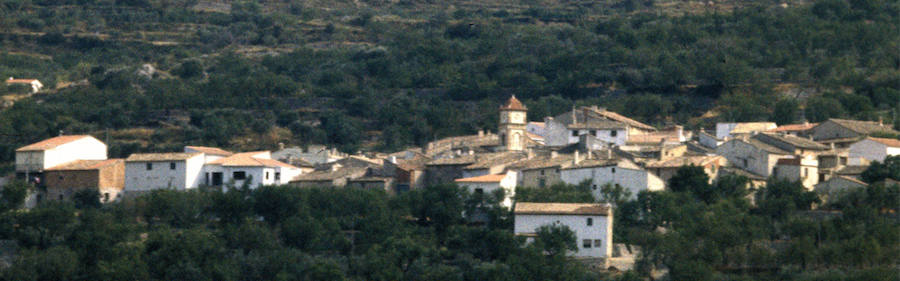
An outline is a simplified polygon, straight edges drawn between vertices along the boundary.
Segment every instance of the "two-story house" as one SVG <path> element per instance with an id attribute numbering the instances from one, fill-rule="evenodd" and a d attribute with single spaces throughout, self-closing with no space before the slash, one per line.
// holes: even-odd
<path id="1" fill-rule="evenodd" d="M 565 226 L 572 230 L 576 236 L 577 250 L 566 253 L 567 255 L 580 258 L 607 258 L 612 256 L 613 232 L 613 212 L 608 204 L 560 203 L 539 203 L 517 202 L 514 209 L 514 233 L 518 236 L 523 236 L 530 240 L 534 239 L 539 228 L 543 226 Z"/>

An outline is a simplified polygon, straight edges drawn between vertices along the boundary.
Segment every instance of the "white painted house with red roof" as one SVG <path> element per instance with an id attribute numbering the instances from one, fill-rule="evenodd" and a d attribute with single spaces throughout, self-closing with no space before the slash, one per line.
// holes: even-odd
<path id="1" fill-rule="evenodd" d="M 255 152 L 250 152 L 238 153 L 206 163 L 203 170 L 203 184 L 209 186 L 225 186 L 232 185 L 235 187 L 240 187 L 248 182 L 250 188 L 254 188 L 265 185 L 278 185 L 287 184 L 296 177 L 302 174 L 301 168 L 297 167 L 272 159 L 270 151 L 259 151 Z"/>
<path id="2" fill-rule="evenodd" d="M 610 258 L 612 254 L 613 215 L 612 208 L 607 204 L 581 203 L 539 203 L 517 202 L 514 211 L 514 235 L 526 237 L 527 241 L 533 241 L 540 227 L 545 226 L 565 226 L 572 230 L 576 236 L 577 250 L 566 253 L 567 255 L 582 258 Z"/>
<path id="3" fill-rule="evenodd" d="M 42 89 L 43 85 L 39 80 L 35 79 L 16 79 L 12 77 L 5 81 L 7 85 L 27 85 L 31 87 L 32 93 L 36 93 Z"/>
<path id="4" fill-rule="evenodd" d="M 883 162 L 886 157 L 889 156 L 900 155 L 900 140 L 895 139 L 868 137 L 852 144 L 849 148 L 849 160 L 851 164 L 865 164 L 865 162 L 876 161 Z M 861 161 L 860 159 L 866 159 Z"/>
<path id="5" fill-rule="evenodd" d="M 43 171 L 52 167 L 78 160 L 107 160 L 107 147 L 104 143 L 89 135 L 65 135 L 47 139 L 18 148 L 15 152 L 16 154 L 15 167 L 18 178 L 40 183 L 43 179 L 42 177 Z"/>
<path id="6" fill-rule="evenodd" d="M 485 175 L 466 178 L 456 179 L 455 182 L 458 186 L 465 187 L 470 193 L 477 194 L 492 194 L 497 190 L 504 190 L 504 197 L 500 204 L 507 208 L 512 208 L 512 199 L 515 195 L 516 177 L 516 172 L 507 172 L 509 173 Z"/>

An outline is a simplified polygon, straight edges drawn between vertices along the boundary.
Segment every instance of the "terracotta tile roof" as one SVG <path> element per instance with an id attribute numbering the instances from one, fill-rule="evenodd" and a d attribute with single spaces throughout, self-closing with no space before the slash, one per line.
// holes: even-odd
<path id="1" fill-rule="evenodd" d="M 72 142 L 85 138 L 92 138 L 92 136 L 86 135 L 65 135 L 51 138 L 16 149 L 17 152 L 32 151 L 42 151 L 52 149 L 64 144 Z"/>
<path id="2" fill-rule="evenodd" d="M 349 180 L 351 182 L 388 182 L 393 180 L 393 178 L 389 177 L 380 177 L 372 176 L 370 177 L 362 177 Z"/>
<path id="3" fill-rule="evenodd" d="M 740 141 L 748 144 L 762 150 L 769 152 L 769 153 L 787 155 L 792 154 L 792 153 L 771 145 L 765 143 L 753 138 L 745 140 L 741 139 L 735 139 L 731 141 Z"/>
<path id="4" fill-rule="evenodd" d="M 124 163 L 124 159 L 109 159 L 105 160 L 77 160 L 69 162 L 49 168 L 48 171 L 54 171 L 77 170 L 95 170 L 103 167 L 120 163 Z"/>
<path id="5" fill-rule="evenodd" d="M 190 149 L 199 152 L 212 155 L 229 156 L 234 154 L 234 153 L 218 148 L 214 147 L 194 146 L 185 146 L 186 149 Z"/>
<path id="6" fill-rule="evenodd" d="M 208 164 L 227 166 L 250 167 L 279 167 L 292 168 L 296 169 L 298 167 L 272 159 L 253 157 L 256 155 L 265 152 L 246 152 L 244 153 L 238 153 L 231 156 L 215 160 Z"/>
<path id="7" fill-rule="evenodd" d="M 649 168 L 674 168 L 678 167 L 691 165 L 700 166 L 704 166 L 712 162 L 719 160 L 723 160 L 725 158 L 717 155 L 718 156 L 689 156 L 677 157 L 669 159 L 663 160 L 652 160 L 647 162 L 645 166 Z"/>
<path id="8" fill-rule="evenodd" d="M 294 178 L 291 182 L 316 181 L 328 181 L 348 177 L 360 177 L 365 174 L 368 168 L 366 167 L 343 167 L 335 171 L 328 170 L 324 171 L 315 171 L 305 174 L 300 175 Z"/>
<path id="9" fill-rule="evenodd" d="M 804 123 L 802 124 L 790 124 L 779 126 L 774 129 L 769 130 L 769 132 L 786 132 L 805 131 L 810 129 L 819 124 L 817 123 Z"/>
<path id="10" fill-rule="evenodd" d="M 875 141 L 890 147 L 900 147 L 900 140 L 896 139 L 883 138 L 869 137 L 868 139 Z"/>
<path id="11" fill-rule="evenodd" d="M 557 167 L 563 168 L 567 166 L 572 163 L 573 158 L 573 154 L 560 154 L 553 158 L 548 155 L 537 156 L 531 159 L 527 159 L 520 161 L 508 166 L 509 169 L 516 170 L 527 170 Z"/>
<path id="12" fill-rule="evenodd" d="M 201 153 L 136 153 L 131 155 L 124 161 L 129 162 L 144 162 L 167 161 L 179 161 L 186 160 L 193 157 L 201 155 Z"/>
<path id="13" fill-rule="evenodd" d="M 539 203 L 517 202 L 514 209 L 514 214 L 519 215 L 592 215 L 607 216 L 610 212 L 610 207 L 605 204 L 581 203 Z"/>
<path id="14" fill-rule="evenodd" d="M 511 110 L 524 111 L 528 109 L 513 95 L 509 99 L 506 104 L 500 107 L 501 110 Z"/>
<path id="15" fill-rule="evenodd" d="M 451 158 L 442 158 L 436 159 L 426 163 L 426 166 L 430 166 L 453 165 L 470 165 L 476 162 L 476 159 L 474 155 L 470 155 L 466 154 L 467 155 L 462 155 Z"/>
<path id="16" fill-rule="evenodd" d="M 836 119 L 832 118 L 827 121 L 833 122 L 843 127 L 860 134 L 869 134 L 877 132 L 886 132 L 897 133 L 896 131 L 892 130 L 890 126 L 886 125 L 882 125 L 877 122 L 871 121 L 848 120 L 844 119 Z"/>
<path id="17" fill-rule="evenodd" d="M 455 182 L 463 182 L 484 183 L 491 183 L 496 182 L 498 183 L 507 175 L 503 174 L 499 174 L 495 175 L 486 175 L 466 178 L 456 179 Z"/>
<path id="18" fill-rule="evenodd" d="M 30 84 L 36 81 L 39 81 L 36 79 L 10 79 L 6 80 L 7 85 L 8 84 Z"/>
<path id="19" fill-rule="evenodd" d="M 588 168 L 601 167 L 614 166 L 618 166 L 620 161 L 619 159 L 586 159 L 582 160 L 576 164 L 572 164 L 565 168 L 566 170 L 571 169 Z"/>
<path id="20" fill-rule="evenodd" d="M 662 141 L 670 143 L 683 142 L 679 137 L 678 132 L 674 130 L 667 130 L 665 131 L 661 131 L 644 134 L 639 134 L 629 135 L 627 142 L 629 144 L 656 144 Z M 690 139 L 689 135 L 684 135 L 685 139 Z"/>
<path id="21" fill-rule="evenodd" d="M 753 173 L 736 167 L 724 167 L 720 170 L 726 173 L 745 177 L 752 180 L 762 181 L 766 180 L 766 178 L 762 176 Z"/>
<path id="22" fill-rule="evenodd" d="M 840 176 L 836 176 L 836 178 L 844 179 L 845 180 L 859 184 L 866 186 L 868 186 L 868 183 L 867 183 L 855 178 L 847 176 L 839 175 Z"/>
<path id="23" fill-rule="evenodd" d="M 776 165 L 783 165 L 800 166 L 802 163 L 802 158 L 798 158 L 794 157 L 796 158 L 782 158 L 777 160 Z"/>

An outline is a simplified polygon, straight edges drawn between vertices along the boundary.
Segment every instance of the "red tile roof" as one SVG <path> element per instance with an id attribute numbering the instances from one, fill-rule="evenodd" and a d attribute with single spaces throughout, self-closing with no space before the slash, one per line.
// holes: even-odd
<path id="1" fill-rule="evenodd" d="M 604 204 L 580 203 L 538 203 L 518 202 L 515 206 L 514 213 L 517 215 L 596 215 L 605 216 L 609 215 L 610 207 Z"/>
<path id="2" fill-rule="evenodd" d="M 234 153 L 218 148 L 214 147 L 194 146 L 185 146 L 185 148 L 200 152 L 207 154 L 214 155 L 229 156 L 234 154 Z"/>
<path id="3" fill-rule="evenodd" d="M 30 151 L 42 151 L 52 149 L 64 144 L 72 142 L 85 138 L 92 137 L 88 135 L 66 135 L 64 136 L 60 136 L 48 139 L 19 148 L 16 150 L 17 152 Z"/>
<path id="4" fill-rule="evenodd" d="M 501 174 L 497 174 L 499 175 L 486 175 L 467 178 L 456 179 L 455 182 L 467 182 L 484 183 L 488 183 L 499 182 L 507 175 Z"/>
<path id="5" fill-rule="evenodd" d="M 513 95 L 510 98 L 507 102 L 506 105 L 500 107 L 501 110 L 515 110 L 524 111 L 528 109 Z"/>
<path id="6" fill-rule="evenodd" d="M 299 169 L 296 167 L 276 160 L 265 158 L 252 157 L 262 152 L 246 152 L 244 153 L 238 153 L 231 156 L 215 160 L 208 164 L 215 164 L 225 166 L 257 167 L 281 167 Z"/>
<path id="7" fill-rule="evenodd" d="M 33 82 L 38 81 L 37 79 L 10 79 L 6 80 L 7 85 L 8 84 L 30 84 Z"/>
<path id="8" fill-rule="evenodd" d="M 802 131 L 809 130 L 819 124 L 817 123 L 806 123 L 802 124 L 791 124 L 779 126 L 774 129 L 768 131 L 771 132 L 783 132 L 798 131 Z"/>

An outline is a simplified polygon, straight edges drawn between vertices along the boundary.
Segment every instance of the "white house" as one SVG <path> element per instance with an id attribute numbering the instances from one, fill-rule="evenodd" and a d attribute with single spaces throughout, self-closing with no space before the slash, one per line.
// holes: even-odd
<path id="1" fill-rule="evenodd" d="M 267 151 L 260 151 L 258 152 L 251 152 L 239 153 L 207 163 L 203 169 L 203 184 L 210 186 L 221 186 L 224 184 L 232 184 L 236 187 L 240 187 L 249 180 L 250 187 L 253 188 L 264 185 L 275 185 L 286 184 L 295 177 L 303 173 L 300 168 L 275 160 L 271 159 L 271 154 Z"/>
<path id="2" fill-rule="evenodd" d="M 42 89 L 43 85 L 39 80 L 35 79 L 15 79 L 12 77 L 5 81 L 7 85 L 22 84 L 27 85 L 31 87 L 32 93 L 36 93 Z"/>
<path id="3" fill-rule="evenodd" d="M 776 165 L 773 170 L 773 176 L 777 178 L 792 181 L 799 181 L 808 191 L 812 191 L 819 182 L 818 161 L 814 156 L 804 156 L 797 155 L 793 158 L 786 158 L 778 159 Z"/>
<path id="4" fill-rule="evenodd" d="M 609 184 L 622 187 L 631 193 L 631 198 L 636 198 L 638 193 L 643 190 L 656 191 L 664 190 L 665 185 L 664 181 L 659 177 L 641 168 L 632 162 L 625 159 L 609 159 L 599 160 L 589 159 L 578 161 L 576 156 L 576 163 L 568 167 L 561 169 L 560 177 L 563 182 L 569 184 L 578 184 L 589 179 L 595 199 L 596 198 L 601 198 L 601 187 L 606 184 Z"/>
<path id="5" fill-rule="evenodd" d="M 818 183 L 813 190 L 826 202 L 832 198 L 853 189 L 864 188 L 868 186 L 868 184 L 858 179 L 852 177 L 839 175 L 832 177 L 826 181 Z"/>
<path id="6" fill-rule="evenodd" d="M 456 179 L 455 183 L 460 186 L 467 188 L 470 193 L 487 194 L 493 194 L 496 190 L 501 189 L 505 191 L 505 197 L 501 203 L 501 205 L 507 208 L 512 208 L 512 199 L 515 195 L 516 179 L 516 172 L 507 172 L 509 173 L 488 175 L 466 178 Z"/>
<path id="7" fill-rule="evenodd" d="M 546 126 L 544 122 L 528 122 L 526 125 L 526 130 L 527 132 L 538 136 L 545 137 L 546 133 Z"/>
<path id="8" fill-rule="evenodd" d="M 862 163 L 873 161 L 883 162 L 886 157 L 889 156 L 900 155 L 900 140 L 894 139 L 882 138 L 868 137 L 849 146 L 849 160 L 851 164 Z M 860 161 L 860 159 L 865 159 L 865 161 Z"/>
<path id="9" fill-rule="evenodd" d="M 595 107 L 583 107 L 552 117 L 545 118 L 545 143 L 549 146 L 563 146 L 579 142 L 581 135 L 590 135 L 607 143 L 614 143 L 618 145 L 624 145 L 628 140 L 629 136 L 657 132 L 656 128 L 605 109 L 594 106 Z"/>
<path id="10" fill-rule="evenodd" d="M 762 142 L 753 138 L 735 138 L 719 145 L 716 149 L 716 154 L 724 156 L 732 166 L 751 173 L 765 178 L 771 175 L 773 169 L 779 159 L 791 157 L 792 153 Z"/>
<path id="11" fill-rule="evenodd" d="M 518 236 L 535 237 L 538 229 L 542 226 L 551 225 L 557 225 L 566 226 L 575 233 L 578 249 L 572 252 L 568 252 L 567 255 L 584 258 L 610 258 L 612 254 L 613 212 L 608 204 L 558 203 L 535 203 L 517 202 L 514 211 L 514 233 Z"/>
<path id="12" fill-rule="evenodd" d="M 149 191 L 157 189 L 165 189 L 184 190 L 198 187 L 204 164 L 204 153 L 146 153 L 144 154 L 132 154 L 125 161 L 125 185 L 124 192 L 129 193 L 136 193 Z"/>
<path id="13" fill-rule="evenodd" d="M 29 180 L 33 181 L 36 177 L 40 182 L 42 173 L 46 169 L 76 160 L 107 160 L 107 147 L 104 143 L 89 135 L 66 135 L 48 139 L 16 149 L 15 167 L 18 178 L 25 179 L 27 173 Z"/>

